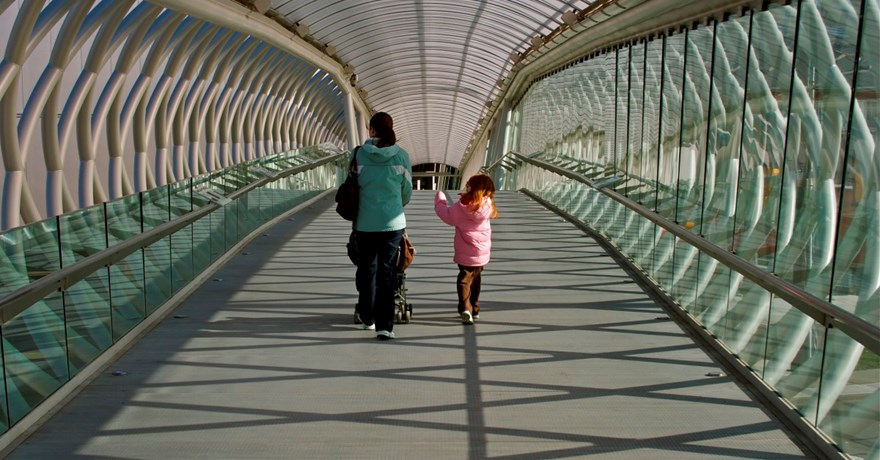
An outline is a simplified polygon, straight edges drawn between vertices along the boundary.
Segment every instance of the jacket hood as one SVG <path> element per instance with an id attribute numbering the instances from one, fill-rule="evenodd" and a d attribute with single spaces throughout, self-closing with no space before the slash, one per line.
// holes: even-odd
<path id="1" fill-rule="evenodd" d="M 490 217 L 492 213 L 492 207 L 490 198 L 486 197 L 483 201 L 479 207 L 476 212 L 469 212 L 464 214 L 464 217 L 468 220 L 475 223 L 481 222 Z"/>
<path id="2" fill-rule="evenodd" d="M 379 163 L 384 163 L 388 162 L 401 152 L 402 150 L 397 144 L 385 147 L 379 147 L 374 144 L 379 141 L 375 138 L 372 138 L 363 144 L 358 154 L 362 154 L 368 156 L 372 162 Z"/>

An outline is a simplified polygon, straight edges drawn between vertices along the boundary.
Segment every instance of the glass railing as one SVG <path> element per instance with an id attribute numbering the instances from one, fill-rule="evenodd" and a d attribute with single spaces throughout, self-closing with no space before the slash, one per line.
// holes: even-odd
<path id="1" fill-rule="evenodd" d="M 510 109 L 511 150 L 528 153 L 528 161 L 493 148 L 489 157 L 498 185 L 509 190 L 523 187 L 561 209 L 613 244 L 697 322 L 748 368 L 744 375 L 761 377 L 753 384 L 789 405 L 779 410 L 810 434 L 809 442 L 829 455 L 880 459 L 880 361 L 878 357 L 880 310 L 880 113 L 877 45 L 880 28 L 879 0 L 795 0 L 731 5 L 730 11 L 601 46 L 534 80 Z"/>
<path id="2" fill-rule="evenodd" d="M 506 177 L 505 189 L 521 189 L 574 221 L 583 224 L 614 247 L 712 337 L 763 384 L 781 398 L 782 404 L 796 409 L 802 421 L 823 433 L 844 453 L 858 458 L 876 458 L 880 441 L 880 329 L 871 319 L 879 307 L 875 298 L 858 296 L 851 283 L 832 286 L 835 299 L 848 299 L 844 305 L 833 304 L 812 295 L 789 278 L 797 266 L 779 266 L 773 272 L 760 254 L 773 253 L 772 240 L 742 234 L 735 237 L 762 240 L 762 246 L 748 253 L 749 259 L 693 230 L 700 227 L 688 219 L 678 223 L 664 217 L 662 209 L 675 205 L 675 192 L 634 176 L 605 174 L 583 162 L 572 162 L 559 157 L 538 161 L 542 154 L 526 157 L 510 153 L 491 173 Z"/>
<path id="3" fill-rule="evenodd" d="M 224 170 L 186 180 L 0 233 L 0 308 L 4 385 L 0 390 L 0 433 L 6 431 L 196 278 L 234 246 L 263 225 L 338 184 L 344 162 L 342 151 L 331 146 L 318 146 L 257 159 Z"/>

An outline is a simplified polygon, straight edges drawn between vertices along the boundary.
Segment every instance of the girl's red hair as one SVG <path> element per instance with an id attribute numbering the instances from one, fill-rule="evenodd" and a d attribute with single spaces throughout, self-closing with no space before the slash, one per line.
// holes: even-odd
<path id="1" fill-rule="evenodd" d="M 488 175 L 480 173 L 470 177 L 466 183 L 466 186 L 469 190 L 465 193 L 461 194 L 461 203 L 465 205 L 470 211 L 475 212 L 480 208 L 485 198 L 489 198 L 492 208 L 492 218 L 497 217 L 498 213 L 494 199 L 495 186 L 491 178 Z"/>

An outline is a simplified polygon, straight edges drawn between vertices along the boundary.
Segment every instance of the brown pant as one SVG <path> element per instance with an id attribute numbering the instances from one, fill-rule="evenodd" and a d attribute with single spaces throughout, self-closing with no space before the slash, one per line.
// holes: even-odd
<path id="1" fill-rule="evenodd" d="M 458 265 L 460 270 L 457 279 L 458 309 L 459 314 L 468 311 L 475 315 L 479 315 L 479 299 L 481 283 L 481 274 L 484 267 L 480 266 L 473 267 Z"/>

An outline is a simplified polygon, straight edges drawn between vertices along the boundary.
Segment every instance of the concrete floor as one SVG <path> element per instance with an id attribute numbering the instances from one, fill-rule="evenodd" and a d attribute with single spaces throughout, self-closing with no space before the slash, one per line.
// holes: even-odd
<path id="1" fill-rule="evenodd" d="M 455 310 L 455 265 L 451 260 L 453 230 L 434 217 L 431 192 L 417 192 L 407 211 L 410 236 L 418 252 L 406 276 L 410 302 L 414 304 L 413 323 L 395 326 L 396 341 L 380 342 L 352 322 L 355 270 L 344 253 L 350 226 L 334 214 L 329 197 L 259 237 L 10 455 L 13 459 L 453 459 L 643 458 L 647 459 L 726 458 L 803 458 L 808 455 L 731 376 L 708 376 L 722 370 L 592 239 L 519 193 L 498 194 L 499 218 L 493 222 L 493 258 L 484 273 L 481 317 L 475 326 L 462 326 Z"/>

